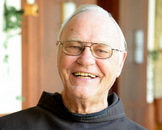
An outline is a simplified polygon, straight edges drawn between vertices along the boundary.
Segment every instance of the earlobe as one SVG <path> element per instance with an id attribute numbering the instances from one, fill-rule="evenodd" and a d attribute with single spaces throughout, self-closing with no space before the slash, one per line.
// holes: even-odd
<path id="1" fill-rule="evenodd" d="M 123 56 L 121 62 L 119 63 L 121 68 L 122 67 L 123 67 L 127 54 L 127 52 L 123 52 Z"/>
<path id="2" fill-rule="evenodd" d="M 127 52 L 123 52 L 123 54 L 121 60 L 119 58 L 119 63 L 117 77 L 121 76 L 120 75 L 124 64 L 127 54 Z"/>

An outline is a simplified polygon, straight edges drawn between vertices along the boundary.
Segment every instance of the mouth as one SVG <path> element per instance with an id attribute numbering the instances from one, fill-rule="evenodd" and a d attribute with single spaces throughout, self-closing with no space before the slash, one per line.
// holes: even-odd
<path id="1" fill-rule="evenodd" d="M 72 74 L 76 77 L 77 77 L 89 79 L 93 79 L 99 77 L 93 74 L 80 72 L 76 72 Z"/>

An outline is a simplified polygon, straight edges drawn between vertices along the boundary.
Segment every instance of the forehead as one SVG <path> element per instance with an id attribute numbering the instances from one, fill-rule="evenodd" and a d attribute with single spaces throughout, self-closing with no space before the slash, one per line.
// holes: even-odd
<path id="1" fill-rule="evenodd" d="M 61 40 L 65 41 L 68 40 L 77 40 L 91 42 L 99 42 L 108 44 L 114 47 L 118 47 L 121 41 L 121 37 L 118 29 L 116 26 L 116 25 L 110 16 L 104 13 L 96 11 L 97 12 L 91 11 L 85 11 L 87 12 L 83 12 L 73 17 L 70 21 L 66 26 L 63 31 L 62 35 Z"/>

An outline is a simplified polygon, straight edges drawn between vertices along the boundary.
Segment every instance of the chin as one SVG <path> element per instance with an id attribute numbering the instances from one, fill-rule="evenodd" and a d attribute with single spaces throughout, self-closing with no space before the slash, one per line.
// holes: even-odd
<path id="1" fill-rule="evenodd" d="M 94 96 L 95 94 L 94 90 L 93 92 L 92 89 L 78 89 L 80 90 L 76 90 L 75 89 L 74 94 L 77 98 L 83 99 L 87 99 Z"/>

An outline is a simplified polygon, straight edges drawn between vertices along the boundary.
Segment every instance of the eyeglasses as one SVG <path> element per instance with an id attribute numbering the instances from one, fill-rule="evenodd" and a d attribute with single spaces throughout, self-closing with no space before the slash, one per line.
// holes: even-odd
<path id="1" fill-rule="evenodd" d="M 105 44 L 101 43 L 84 42 L 78 41 L 67 41 L 63 42 L 59 41 L 57 42 L 62 45 L 62 49 L 65 54 L 72 56 L 77 56 L 81 54 L 82 54 L 82 53 L 85 49 L 85 47 L 90 47 L 90 50 L 92 54 L 95 58 L 102 59 L 106 59 L 111 57 L 113 53 L 113 51 L 117 51 L 122 52 L 122 50 L 117 49 L 113 49 L 109 46 Z M 89 46 L 85 45 L 84 43 L 92 44 Z"/>

